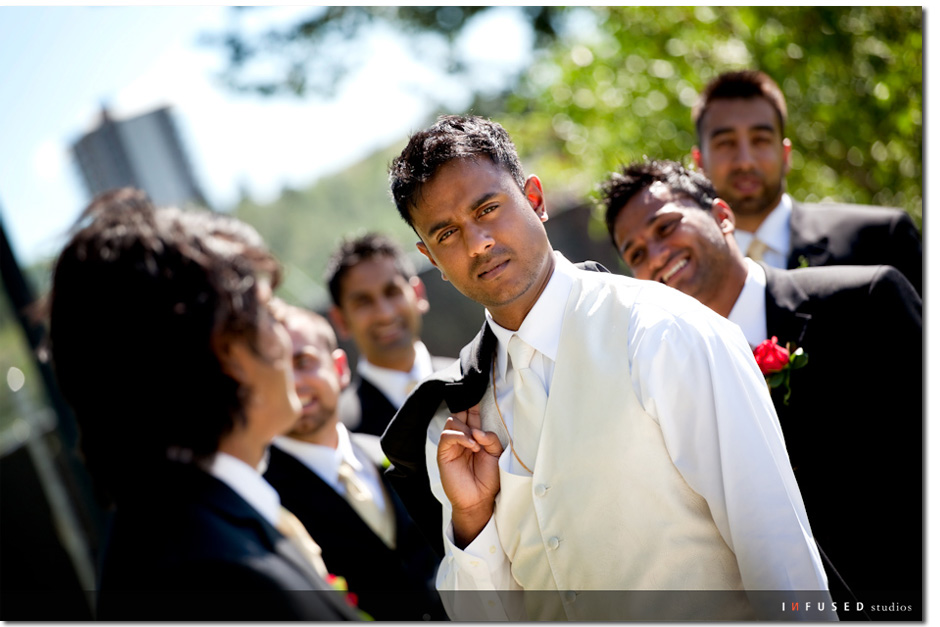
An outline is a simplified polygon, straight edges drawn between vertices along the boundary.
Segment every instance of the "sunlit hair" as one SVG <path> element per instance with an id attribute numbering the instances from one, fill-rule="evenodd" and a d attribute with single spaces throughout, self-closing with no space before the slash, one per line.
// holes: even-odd
<path id="1" fill-rule="evenodd" d="M 316 335 L 312 340 L 322 340 L 323 346 L 331 353 L 338 348 L 338 340 L 334 330 L 326 318 L 311 310 L 287 304 L 279 300 L 275 300 L 272 308 L 276 319 L 282 323 L 290 330 L 295 329 L 304 322 L 311 324 Z"/>
<path id="2" fill-rule="evenodd" d="M 505 129 L 499 124 L 478 116 L 443 115 L 439 117 L 436 123 L 428 129 L 415 133 L 403 151 L 391 164 L 389 176 L 392 195 L 401 217 L 413 228 L 411 211 L 422 188 L 436 173 L 440 167 L 453 160 L 484 157 L 488 158 L 495 164 L 506 169 L 522 190 L 525 184 L 522 166 L 513 143 Z"/>
<path id="3" fill-rule="evenodd" d="M 704 210 L 710 210 L 717 194 L 710 181 L 701 173 L 686 168 L 677 162 L 666 160 L 654 160 L 645 162 L 637 162 L 624 167 L 618 172 L 613 173 L 599 185 L 599 197 L 605 213 L 605 222 L 612 241 L 617 245 L 614 239 L 614 229 L 617 218 L 630 200 L 645 189 L 658 182 L 666 186 L 672 193 L 686 196 L 693 200 Z"/>
<path id="4" fill-rule="evenodd" d="M 360 264 L 375 258 L 384 257 L 392 260 L 396 270 L 404 279 L 409 280 L 416 275 L 415 267 L 397 244 L 384 235 L 376 233 L 368 233 L 358 237 L 344 239 L 328 260 L 324 278 L 327 284 L 333 302 L 337 307 L 341 306 L 343 279 L 351 269 Z"/>
<path id="5" fill-rule="evenodd" d="M 777 115 L 781 135 L 783 135 L 788 116 L 785 98 L 780 88 L 772 78 L 763 72 L 755 70 L 725 72 L 709 82 L 692 108 L 692 119 L 701 142 L 702 140 L 701 125 L 702 119 L 707 111 L 714 101 L 718 100 L 760 98 L 766 99 L 773 107 Z"/>
<path id="6" fill-rule="evenodd" d="M 226 215 L 155 208 L 144 193 L 127 187 L 99 195 L 82 214 L 55 265 L 49 302 L 51 355 L 62 392 L 75 411 L 81 434 L 82 450 L 90 471 L 109 495 L 117 500 L 139 480 L 157 472 L 168 456 L 187 462 L 204 459 L 216 452 L 221 437 L 246 420 L 245 408 L 250 392 L 226 372 L 220 357 L 232 341 L 244 341 L 260 358 L 266 358 L 258 346 L 259 328 L 267 313 L 258 293 L 259 282 L 268 281 L 275 287 L 281 271 L 253 228 Z"/>

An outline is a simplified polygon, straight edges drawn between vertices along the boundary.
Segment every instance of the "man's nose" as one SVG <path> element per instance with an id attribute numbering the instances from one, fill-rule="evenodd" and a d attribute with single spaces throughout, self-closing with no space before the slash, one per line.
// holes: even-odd
<path id="1" fill-rule="evenodd" d="M 740 168 L 752 167 L 755 163 L 754 154 L 749 142 L 745 141 L 740 141 L 738 144 L 735 154 L 735 165 Z"/>
<path id="2" fill-rule="evenodd" d="M 465 228 L 465 235 L 466 243 L 470 256 L 477 256 L 484 253 L 494 245 L 495 241 L 490 234 L 488 229 L 475 225 L 470 225 Z"/>
<path id="3" fill-rule="evenodd" d="M 650 278 L 655 279 L 657 273 L 663 270 L 665 265 L 669 259 L 672 248 L 662 241 L 656 241 L 648 243 L 648 252 L 649 260 L 648 267 L 650 271 Z"/>

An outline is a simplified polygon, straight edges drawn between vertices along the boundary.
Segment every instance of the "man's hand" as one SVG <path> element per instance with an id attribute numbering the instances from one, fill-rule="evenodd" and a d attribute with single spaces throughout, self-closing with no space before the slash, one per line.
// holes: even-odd
<path id="1" fill-rule="evenodd" d="M 496 495 L 499 491 L 499 479 L 498 458 L 504 449 L 495 433 L 483 431 L 478 404 L 468 410 L 448 418 L 441 436 L 438 448 L 438 464 L 444 492 L 451 502 L 455 544 L 461 549 L 468 545 L 480 532 L 493 514 Z"/>

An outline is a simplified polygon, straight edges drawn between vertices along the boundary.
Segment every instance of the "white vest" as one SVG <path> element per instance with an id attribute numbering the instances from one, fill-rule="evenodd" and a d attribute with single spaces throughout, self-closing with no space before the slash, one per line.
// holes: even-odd
<path id="1" fill-rule="evenodd" d="M 511 474 L 500 464 L 501 487 L 495 505 L 496 528 L 503 548 L 511 562 L 512 577 L 527 591 L 560 591 L 557 595 L 538 593 L 525 598 L 529 619 L 589 620 L 593 618 L 631 617 L 630 602 L 643 602 L 642 613 L 667 618 L 744 620 L 756 618 L 745 594 L 735 555 L 720 535 L 704 498 L 688 486 L 668 455 L 659 423 L 642 408 L 632 386 L 626 355 L 630 349 L 625 344 L 612 349 L 611 337 L 627 338 L 626 327 L 636 288 L 629 283 L 581 271 L 569 295 L 537 456 L 531 477 Z M 712 607 L 704 607 L 702 596 L 691 596 L 683 608 L 675 596 L 580 595 L 576 592 L 598 590 L 673 591 L 740 591 L 705 597 Z M 481 404 L 483 428 L 498 433 L 509 456 L 507 436 L 494 409 L 492 381 Z M 659 602 L 665 606 L 652 609 L 648 604 Z M 610 608 L 609 603 L 622 603 L 622 608 Z M 579 596 L 592 602 L 578 603 Z"/>

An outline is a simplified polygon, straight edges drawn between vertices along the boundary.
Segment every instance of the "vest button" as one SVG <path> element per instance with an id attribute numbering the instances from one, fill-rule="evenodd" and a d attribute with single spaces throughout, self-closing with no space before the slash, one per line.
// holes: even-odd
<path id="1" fill-rule="evenodd" d="M 535 495 L 539 497 L 540 497 L 544 496 L 547 492 L 547 488 L 544 484 L 540 484 L 536 486 L 535 491 Z"/>
<path id="2" fill-rule="evenodd" d="M 558 548 L 558 547 L 560 543 L 558 538 L 553 536 L 553 537 L 549 538 L 548 543 L 549 548 L 553 550 Z"/>
<path id="3" fill-rule="evenodd" d="M 566 591 L 565 595 L 565 602 L 571 604 L 573 604 L 576 600 L 576 593 L 573 591 Z"/>

